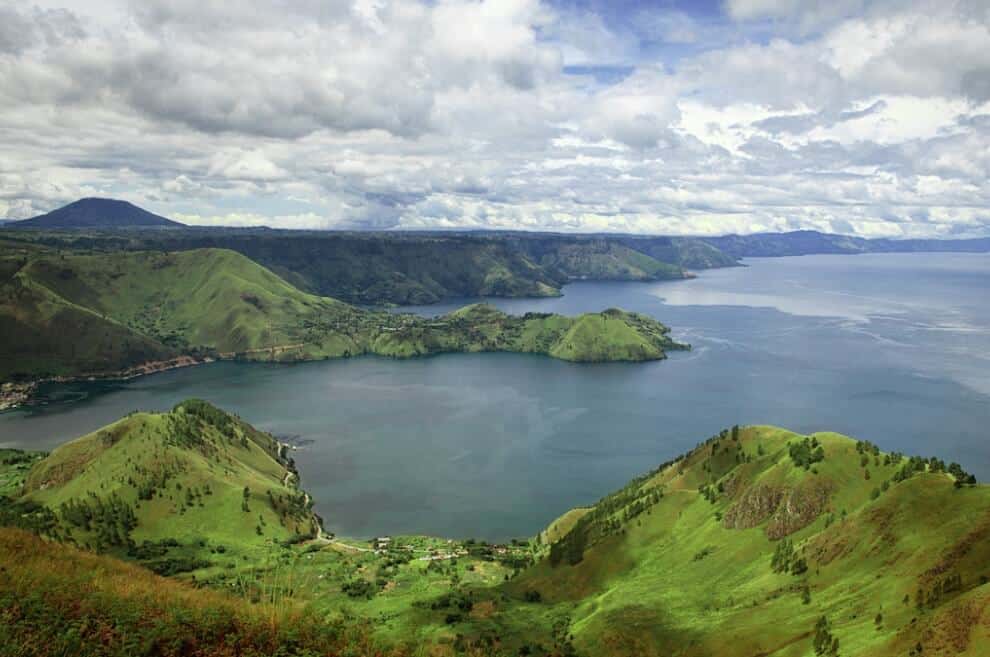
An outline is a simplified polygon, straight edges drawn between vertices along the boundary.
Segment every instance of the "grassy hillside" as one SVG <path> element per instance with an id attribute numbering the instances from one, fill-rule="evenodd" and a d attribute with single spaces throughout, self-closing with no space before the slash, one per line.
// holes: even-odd
<path id="1" fill-rule="evenodd" d="M 0 640 L 36 655 L 24 646 L 46 645 L 50 626 L 81 628 L 64 639 L 92 648 L 97 627 L 113 616 L 113 646 L 153 645 L 162 635 L 206 646 L 214 628 L 202 614 L 210 609 L 254 650 L 256 619 L 272 618 L 275 645 L 292 655 L 312 636 L 322 636 L 348 654 L 371 654 L 387 645 L 398 655 L 626 655 L 825 656 L 986 655 L 990 640 L 990 487 L 975 484 L 959 465 L 883 452 L 874 445 L 827 432 L 804 436 L 773 427 L 744 427 L 725 431 L 590 506 L 566 513 L 537 538 L 500 545 L 409 536 L 367 542 L 320 537 L 301 543 L 281 541 L 312 521 L 287 518 L 276 501 L 298 493 L 270 438 L 203 402 L 189 401 L 167 414 L 137 414 L 60 448 L 46 458 L 11 452 L 0 471 L 23 496 L 0 503 L 0 524 L 13 522 L 53 537 L 95 547 L 237 596 L 238 600 L 162 582 L 139 570 L 6 530 L 0 532 L 0 599 L 14 603 L 4 620 L 13 629 Z M 167 614 L 161 632 L 150 630 L 144 619 L 151 600 L 164 601 L 189 624 L 180 630 Z M 135 544 L 111 544 L 107 518 Z M 285 629 L 284 615 L 305 614 L 308 628 Z M 77 524 L 80 504 L 91 507 L 88 531 Z M 125 528 L 123 506 L 134 508 L 135 527 Z M 170 479 L 160 484 L 153 474 L 165 467 Z M 147 482 L 154 484 L 152 500 L 141 499 Z M 243 485 L 251 491 L 243 511 Z"/>
<path id="2" fill-rule="evenodd" d="M 44 254 L 15 260 L 17 267 L 0 286 L 0 325 L 13 340 L 4 343 L 0 379 L 116 372 L 141 364 L 175 358 L 183 354 L 198 356 L 280 349 L 305 342 L 315 343 L 318 352 L 323 336 L 307 335 L 307 326 L 338 316 L 348 308 L 344 304 L 299 292 L 277 276 L 236 253 L 217 249 L 169 254 L 141 252 L 100 255 L 62 255 Z"/>
<path id="3" fill-rule="evenodd" d="M 547 558 L 512 582 L 508 588 L 518 596 L 537 590 L 545 603 L 570 610 L 570 629 L 579 652 L 619 655 L 907 655 L 983 655 L 990 649 L 990 487 L 955 484 L 968 479 L 955 465 L 952 476 L 938 460 L 909 459 L 839 435 L 824 433 L 808 438 L 772 427 L 752 427 L 719 435 L 685 457 L 635 481 L 568 523 L 573 528 L 549 550 Z M 814 653 L 816 633 L 822 647 Z"/>
<path id="4" fill-rule="evenodd" d="M 40 504 L 55 511 L 57 518 L 49 533 L 63 540 L 100 551 L 128 553 L 166 571 L 205 567 L 202 549 L 195 560 L 188 559 L 189 549 L 209 546 L 210 562 L 228 562 L 245 554 L 256 556 L 269 539 L 284 540 L 299 536 L 315 536 L 319 531 L 307 494 L 296 489 L 297 476 L 274 438 L 205 402 L 190 399 L 167 413 L 134 413 L 109 426 L 62 445 L 28 471 L 19 502 Z M 144 542 L 155 544 L 142 553 Z"/>
<path id="5" fill-rule="evenodd" d="M 372 351 L 379 354 L 400 357 L 446 352 L 502 351 L 545 354 L 559 359 L 580 362 L 629 361 L 659 360 L 666 357 L 666 351 L 687 348 L 671 340 L 667 327 L 643 315 L 612 309 L 599 313 L 587 313 L 573 318 L 550 313 L 528 313 L 520 317 L 508 315 L 487 304 L 475 304 L 425 322 L 411 322 L 381 333 L 372 344 Z"/>
<path id="6" fill-rule="evenodd" d="M 241 352 L 301 340 L 301 327 L 307 320 L 336 315 L 344 310 L 344 305 L 332 300 L 302 293 L 269 271 L 236 253 L 222 250 L 199 250 L 175 253 L 122 253 L 111 255 L 74 256 L 62 259 L 41 258 L 30 261 L 16 276 L 48 290 L 61 298 L 111 320 L 128 330 L 155 338 L 158 342 L 175 348 L 206 347 L 222 352 Z"/>
<path id="7" fill-rule="evenodd" d="M 215 249 L 173 252 L 120 252 L 86 255 L 66 255 L 44 250 L 14 253 L 0 259 L 7 277 L 0 282 L 0 329 L 11 338 L 0 344 L 0 380 L 28 380 L 53 376 L 132 374 L 193 358 L 241 358 L 290 361 L 352 356 L 367 353 L 404 357 L 456 351 L 517 351 L 539 353 L 574 361 L 663 359 L 665 348 L 677 348 L 663 325 L 642 316 L 612 310 L 599 316 L 602 321 L 592 322 L 590 315 L 574 320 L 558 316 L 511 317 L 493 311 L 457 313 L 430 321 L 414 316 L 362 310 L 342 302 L 301 292 L 273 273 L 234 251 Z"/>
<path id="8" fill-rule="evenodd" d="M 667 261 L 661 261 L 643 252 L 604 237 L 586 238 L 517 237 L 512 240 L 519 248 L 542 266 L 561 273 L 568 279 L 613 280 L 630 280 L 637 281 L 684 278 L 684 274 L 674 253 L 669 253 L 672 257 Z"/>
<path id="9" fill-rule="evenodd" d="M 179 229 L 166 231 L 102 230 L 50 232 L 4 231 L 6 238 L 78 251 L 183 251 L 206 248 L 222 248 L 236 251 L 265 266 L 301 290 L 360 304 L 428 304 L 442 299 L 485 296 L 510 297 L 559 295 L 561 287 L 570 280 L 655 280 L 684 278 L 684 270 L 735 265 L 736 259 L 695 238 L 641 237 L 598 235 L 591 236 L 529 233 L 349 233 L 231 229 Z"/>
<path id="10" fill-rule="evenodd" d="M 370 657 L 387 654 L 374 648 L 366 628 L 359 626 L 328 625 L 298 604 L 268 601 L 249 605 L 243 598 L 201 589 L 153 574 L 143 568 L 47 541 L 19 529 L 0 528 L 0 624 L 0 654 L 24 657 L 132 657 L 139 654 L 166 657 L 256 657 L 276 655 L 307 657 L 355 654 Z"/>

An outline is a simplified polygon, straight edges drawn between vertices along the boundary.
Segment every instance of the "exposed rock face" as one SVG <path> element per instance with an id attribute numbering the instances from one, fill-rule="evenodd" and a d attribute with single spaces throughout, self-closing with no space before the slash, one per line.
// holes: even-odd
<path id="1" fill-rule="evenodd" d="M 745 529 L 755 527 L 766 521 L 778 508 L 784 496 L 784 491 L 779 488 L 763 484 L 755 484 L 747 488 L 736 502 L 726 511 L 723 521 L 723 526 L 732 529 Z"/>
<path id="2" fill-rule="evenodd" d="M 723 520 L 723 526 L 732 529 L 743 529 L 755 527 L 767 522 L 765 530 L 768 537 L 772 539 L 782 538 L 799 530 L 813 522 L 826 507 L 831 493 L 831 485 L 823 481 L 804 482 L 794 488 L 783 488 L 760 483 L 751 485 L 742 492 L 738 499 L 727 511 Z"/>
<path id="3" fill-rule="evenodd" d="M 815 481 L 805 483 L 789 491 L 772 516 L 766 528 L 766 535 L 772 539 L 778 539 L 793 533 L 811 524 L 826 507 L 831 493 L 831 487 L 827 482 Z"/>

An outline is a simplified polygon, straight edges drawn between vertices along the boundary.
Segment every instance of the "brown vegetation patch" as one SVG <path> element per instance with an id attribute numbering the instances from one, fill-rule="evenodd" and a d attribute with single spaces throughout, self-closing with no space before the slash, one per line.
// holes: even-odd
<path id="1" fill-rule="evenodd" d="M 497 608 L 495 602 L 490 600 L 484 600 L 474 604 L 471 610 L 470 617 L 477 619 L 485 619 L 491 617 L 496 612 Z"/>
<path id="2" fill-rule="evenodd" d="M 892 533 L 891 528 L 895 520 L 893 512 L 887 508 L 880 507 L 869 510 L 866 514 L 868 524 L 873 530 L 878 539 L 868 553 L 871 555 L 879 553 L 889 554 L 889 550 L 897 541 L 897 537 Z"/>
<path id="3" fill-rule="evenodd" d="M 984 546 L 990 544 L 990 512 L 988 512 L 976 527 L 966 534 L 961 540 L 945 551 L 937 563 L 931 568 L 921 575 L 921 581 L 926 581 L 934 578 L 954 568 L 971 550 L 975 546 L 980 545 Z"/>
<path id="4" fill-rule="evenodd" d="M 924 649 L 923 655 L 958 655 L 963 653 L 969 648 L 973 630 L 986 629 L 986 615 L 990 598 L 985 596 L 979 599 L 961 600 L 947 606 L 931 619 L 921 636 L 921 643 Z"/>
<path id="5" fill-rule="evenodd" d="M 827 506 L 833 486 L 828 482 L 818 480 L 804 483 L 791 489 L 780 488 L 764 484 L 757 484 L 745 489 L 736 501 L 726 512 L 723 521 L 723 526 L 730 529 L 745 529 L 755 527 L 769 520 L 766 530 L 767 536 L 772 539 L 778 539 L 793 533 L 805 527 L 815 520 Z"/>
<path id="6" fill-rule="evenodd" d="M 368 627 L 358 623 L 332 628 L 297 605 L 248 604 L 243 600 L 215 592 L 199 590 L 185 584 L 156 576 L 143 568 L 45 541 L 24 531 L 0 528 L 0 623 L 3 645 L 0 652 L 28 657 L 52 657 L 56 655 L 100 655 L 119 657 L 140 653 L 162 657 L 259 657 L 277 654 L 287 657 L 343 654 L 382 655 L 386 653 L 374 644 Z"/>

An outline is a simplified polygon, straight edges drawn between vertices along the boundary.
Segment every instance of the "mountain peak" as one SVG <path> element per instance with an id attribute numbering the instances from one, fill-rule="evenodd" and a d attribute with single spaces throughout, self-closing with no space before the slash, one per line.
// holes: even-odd
<path id="1" fill-rule="evenodd" d="M 99 228 L 126 227 L 179 227 L 183 224 L 149 212 L 127 201 L 107 198 L 88 197 L 76 201 L 45 214 L 21 221 L 11 222 L 10 227 L 27 228 Z"/>

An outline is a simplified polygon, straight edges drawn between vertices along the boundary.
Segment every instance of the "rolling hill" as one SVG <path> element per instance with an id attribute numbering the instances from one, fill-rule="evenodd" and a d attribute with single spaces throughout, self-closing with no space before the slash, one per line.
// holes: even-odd
<path id="1" fill-rule="evenodd" d="M 47 213 L 31 218 L 6 224 L 6 228 L 57 229 L 126 228 L 140 227 L 151 228 L 183 227 L 183 224 L 149 212 L 127 201 L 102 198 L 84 198 Z"/>
<path id="2" fill-rule="evenodd" d="M 103 199 L 83 199 L 46 215 L 3 226 L 6 238 L 80 252 L 101 251 L 180 251 L 216 248 L 234 250 L 263 265 L 301 290 L 363 305 L 434 303 L 446 298 L 556 296 L 567 282 L 578 280 L 676 280 L 689 276 L 686 270 L 736 265 L 736 260 L 697 238 L 685 238 L 504 232 L 352 232 L 186 227 L 148 213 L 126 202 Z M 171 230 L 133 230 L 158 226 Z"/>
<path id="3" fill-rule="evenodd" d="M 75 654 L 128 654 L 122 647 L 169 637 L 210 645 L 211 609 L 250 637 L 258 614 L 271 614 L 272 650 L 287 654 L 508 655 L 854 656 L 986 655 L 990 641 L 990 487 L 977 484 L 959 465 L 882 451 L 875 445 L 829 432 L 804 436 L 770 426 L 733 427 L 589 506 L 569 511 L 534 539 L 499 545 L 411 536 L 364 542 L 320 537 L 297 544 L 297 537 L 316 528 L 307 500 L 273 439 L 202 401 L 188 400 L 167 413 L 137 413 L 44 455 L 7 452 L 0 470 L 18 492 L 0 503 L 0 525 L 13 523 L 55 539 L 104 551 L 235 597 L 158 580 L 124 563 L 6 529 L 0 530 L 0 563 L 19 577 L 0 576 L 0 600 L 18 602 L 5 619 L 14 632 L 0 635 L 0 649 L 14 636 L 22 647 L 38 640 L 46 618 L 78 627 Z M 174 596 L 186 624 L 153 627 L 134 618 L 154 596 Z M 337 638 L 320 648 L 284 631 L 301 613 L 310 627 L 301 637 Z M 111 625 L 118 652 L 108 651 L 100 623 Z M 229 654 L 215 647 L 201 654 Z"/>
<path id="4" fill-rule="evenodd" d="M 204 559 L 182 559 L 183 549 L 209 542 L 217 559 L 230 560 L 263 548 L 266 540 L 318 535 L 318 525 L 308 495 L 296 488 L 298 480 L 285 449 L 270 436 L 201 400 L 187 400 L 166 413 L 134 413 L 97 431 L 64 444 L 33 465 L 25 478 L 20 502 L 38 504 L 57 511 L 57 518 L 49 532 L 61 540 L 103 552 L 129 553 L 159 572 L 173 572 L 204 567 Z"/>
<path id="5" fill-rule="evenodd" d="M 302 292 L 275 274 L 238 253 L 218 248 L 173 252 L 120 252 L 74 256 L 41 248 L 9 251 L 0 261 L 0 332 L 9 338 L 0 343 L 0 381 L 30 381 L 48 377 L 129 376 L 153 370 L 219 358 L 293 361 L 352 356 L 371 353 L 399 358 L 457 351 L 516 351 L 544 354 L 571 361 L 650 360 L 665 358 L 665 350 L 683 348 L 669 338 L 669 329 L 652 319 L 616 310 L 571 319 L 555 315 L 509 316 L 481 306 L 435 319 L 364 310 L 335 300 Z"/>
<path id="6" fill-rule="evenodd" d="M 689 454 L 642 477 L 592 507 L 573 513 L 551 526 L 555 536 L 564 535 L 548 549 L 547 557 L 508 585 L 518 596 L 537 591 L 544 604 L 569 609 L 574 644 L 582 654 L 638 655 L 983 655 L 990 649 L 990 487 L 974 485 L 958 465 L 882 452 L 874 445 L 827 432 L 804 437 L 775 427 L 745 427 L 717 435 Z"/>

